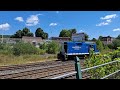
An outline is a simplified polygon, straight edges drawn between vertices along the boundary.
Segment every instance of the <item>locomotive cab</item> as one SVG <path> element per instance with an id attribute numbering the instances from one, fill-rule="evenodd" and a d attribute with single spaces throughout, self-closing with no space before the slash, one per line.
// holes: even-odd
<path id="1" fill-rule="evenodd" d="M 95 54 L 99 53 L 99 52 L 96 47 L 96 44 L 94 43 L 80 42 L 64 42 L 60 44 L 62 45 L 62 47 L 59 54 L 58 55 L 58 59 L 65 60 L 66 60 L 70 59 L 68 60 L 72 59 L 73 60 L 75 56 L 82 56 L 89 55 L 91 49 L 92 50 L 93 50 Z"/>

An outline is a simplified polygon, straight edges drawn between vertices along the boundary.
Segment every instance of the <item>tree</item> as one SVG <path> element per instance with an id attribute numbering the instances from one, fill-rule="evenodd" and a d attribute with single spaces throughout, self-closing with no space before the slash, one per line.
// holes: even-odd
<path id="1" fill-rule="evenodd" d="M 71 35 L 71 34 L 69 30 L 65 30 L 65 29 L 61 31 L 59 35 L 59 37 L 70 37 Z"/>
<path id="2" fill-rule="evenodd" d="M 97 49 L 101 51 L 104 49 L 102 41 L 98 39 L 96 42 L 97 46 Z"/>
<path id="3" fill-rule="evenodd" d="M 70 33 L 73 34 L 75 34 L 77 32 L 76 29 L 70 29 Z"/>
<path id="4" fill-rule="evenodd" d="M 104 37 L 100 36 L 99 37 L 98 39 L 102 41 L 102 38 Z"/>
<path id="5" fill-rule="evenodd" d="M 120 34 L 119 34 L 116 39 L 119 39 L 120 41 Z"/>
<path id="6" fill-rule="evenodd" d="M 43 39 L 47 39 L 48 37 L 48 33 L 45 33 L 41 28 L 37 28 L 37 30 L 35 32 L 35 36 L 37 37 L 41 37 Z"/>
<path id="7" fill-rule="evenodd" d="M 85 33 L 85 41 L 88 41 L 89 36 Z"/>
<path id="8" fill-rule="evenodd" d="M 113 49 L 117 49 L 117 47 L 120 47 L 120 40 L 119 39 L 115 39 L 117 40 L 114 40 L 112 44 L 113 44 Z"/>
<path id="9" fill-rule="evenodd" d="M 22 38 L 22 31 L 20 30 L 18 30 L 15 35 L 15 38 L 18 38 L 16 37 Z"/>
<path id="10" fill-rule="evenodd" d="M 43 35 L 43 39 L 47 39 L 48 37 L 48 33 L 44 33 Z"/>
<path id="11" fill-rule="evenodd" d="M 26 35 L 31 32 L 30 31 L 29 29 L 25 27 L 26 28 L 23 28 L 22 32 L 22 36 L 28 36 Z"/>
<path id="12" fill-rule="evenodd" d="M 106 45 L 109 47 L 107 48 L 113 49 L 113 43 Z"/>
<path id="13" fill-rule="evenodd" d="M 3 35 L 4 38 L 10 38 L 12 36 L 10 35 Z M 0 38 L 2 38 L 2 35 L 0 35 Z"/>
<path id="14" fill-rule="evenodd" d="M 96 38 L 93 38 L 92 41 L 96 41 Z"/>
<path id="15" fill-rule="evenodd" d="M 72 34 L 74 34 L 78 31 L 76 29 L 72 29 L 66 30 L 68 29 L 64 29 L 60 32 L 59 37 L 72 37 Z"/>
<path id="16" fill-rule="evenodd" d="M 30 31 L 29 29 L 25 27 L 25 28 L 22 29 L 24 30 L 20 30 L 16 31 L 16 33 L 15 34 L 10 37 L 12 38 L 22 38 L 22 36 L 26 36 L 33 37 L 35 35 L 31 32 Z"/>
<path id="17" fill-rule="evenodd" d="M 32 37 L 34 36 L 34 34 L 30 32 L 27 34 L 27 36 Z"/>

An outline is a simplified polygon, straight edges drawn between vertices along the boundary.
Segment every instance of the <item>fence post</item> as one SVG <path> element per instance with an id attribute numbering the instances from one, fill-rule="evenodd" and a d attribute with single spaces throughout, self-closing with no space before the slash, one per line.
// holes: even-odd
<path id="1" fill-rule="evenodd" d="M 76 78 L 78 79 L 82 79 L 82 74 L 81 69 L 80 60 L 76 55 L 75 60 L 75 69 L 77 73 L 76 74 Z"/>

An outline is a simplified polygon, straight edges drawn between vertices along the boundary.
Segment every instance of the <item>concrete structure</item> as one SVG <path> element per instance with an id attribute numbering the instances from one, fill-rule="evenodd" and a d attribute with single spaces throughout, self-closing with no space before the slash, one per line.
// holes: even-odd
<path id="1" fill-rule="evenodd" d="M 61 41 L 70 41 L 70 37 L 51 37 L 50 40 L 54 40 Z"/>
<path id="2" fill-rule="evenodd" d="M 41 42 L 43 41 L 41 37 L 31 37 L 24 36 L 22 37 L 22 41 L 24 41 L 26 43 L 30 43 L 36 45 Z"/>
<path id="3" fill-rule="evenodd" d="M 114 39 L 113 37 L 108 36 L 106 37 L 102 37 L 102 41 L 105 45 L 110 44 L 111 44 Z"/>
<path id="4" fill-rule="evenodd" d="M 74 33 L 76 34 L 72 34 L 72 41 L 85 41 L 85 33 Z"/>

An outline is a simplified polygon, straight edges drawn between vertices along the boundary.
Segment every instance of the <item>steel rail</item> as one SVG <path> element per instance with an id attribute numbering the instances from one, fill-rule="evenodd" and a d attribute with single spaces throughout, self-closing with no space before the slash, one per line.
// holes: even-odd
<path id="1" fill-rule="evenodd" d="M 55 77 L 49 79 L 59 79 L 71 76 L 77 73 L 75 70 L 74 72 L 66 73 L 63 75 L 62 75 Z"/>

